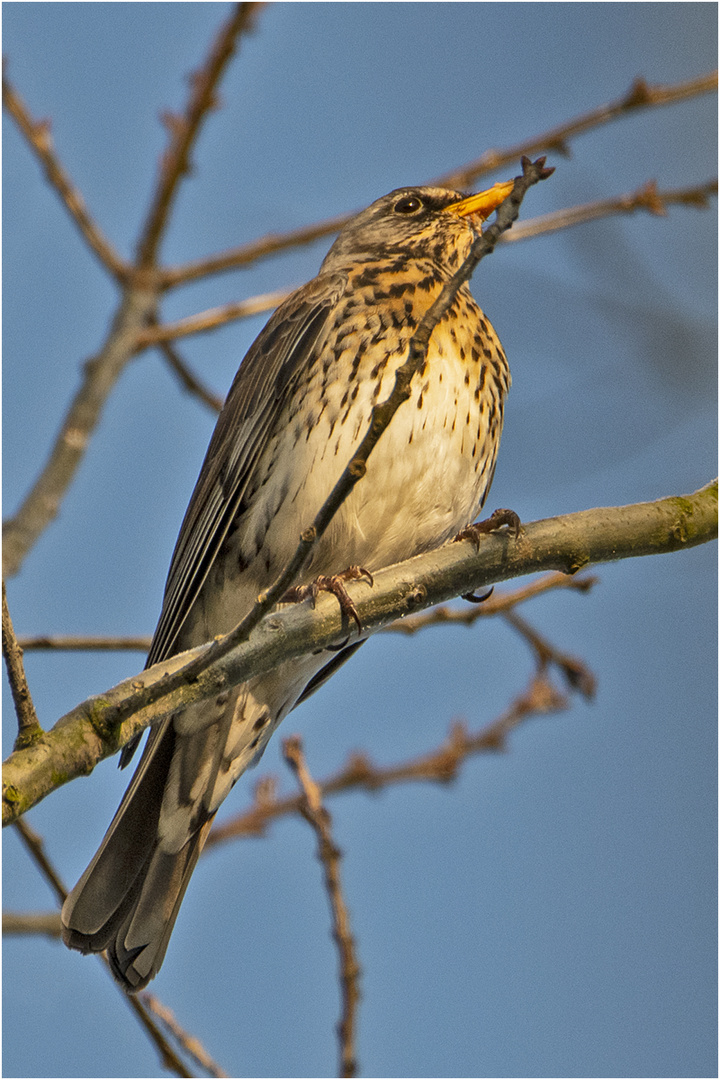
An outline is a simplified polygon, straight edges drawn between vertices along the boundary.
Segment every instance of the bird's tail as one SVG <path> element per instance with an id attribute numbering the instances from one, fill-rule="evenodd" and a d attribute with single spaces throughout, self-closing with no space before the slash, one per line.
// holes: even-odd
<path id="1" fill-rule="evenodd" d="M 212 700 L 190 705 L 152 730 L 139 765 L 95 857 L 66 900 L 62 910 L 63 941 L 70 947 L 86 953 L 106 950 L 115 976 L 130 993 L 140 990 L 159 972 L 181 902 L 218 807 L 242 773 L 259 759 L 274 729 L 302 694 L 311 692 L 323 679 L 323 656 L 291 661 Z M 338 664 L 337 657 L 330 661 L 331 668 Z"/>
<path id="2" fill-rule="evenodd" d="M 96 855 L 65 902 L 62 912 L 63 939 L 68 946 L 84 952 L 100 952 L 106 949 L 115 976 L 129 992 L 135 992 L 147 985 L 160 968 L 183 897 L 213 819 L 214 811 L 197 819 L 184 844 L 176 851 L 166 851 L 161 843 L 159 826 L 164 794 L 175 748 L 175 733 L 170 722 L 154 731 L 135 775 Z"/>

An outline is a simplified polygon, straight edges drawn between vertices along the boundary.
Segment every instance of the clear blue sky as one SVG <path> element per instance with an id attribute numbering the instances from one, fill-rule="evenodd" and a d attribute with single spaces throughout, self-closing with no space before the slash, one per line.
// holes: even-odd
<path id="1" fill-rule="evenodd" d="M 585 659 L 598 677 L 597 699 L 517 729 L 505 754 L 473 759 L 449 789 L 423 785 L 341 797 L 330 804 L 363 972 L 358 1053 L 365 1076 L 716 1076 L 716 549 L 710 545 L 690 552 L 605 566 L 591 595 L 553 594 L 522 612 L 558 646 Z M 638 74 L 657 84 L 688 79 L 716 66 L 715 3 L 295 4 L 268 6 L 222 83 L 222 107 L 206 124 L 163 251 L 172 263 L 363 206 L 396 186 L 427 180 L 496 146 L 508 146 L 624 93 Z M 524 520 L 696 490 L 716 473 L 716 212 L 715 208 L 605 221 L 498 251 L 477 273 L 472 287 L 503 341 L 515 377 L 490 506 L 512 506 Z M 276 825 L 267 837 L 213 851 L 196 871 L 155 991 L 233 1076 L 335 1076 L 336 964 L 312 834 L 301 820 Z M 212 428 L 212 414 L 182 393 L 158 356 L 148 352 L 126 369 L 61 512 L 8 588 L 11 610 L 19 633 L 151 633 L 157 616 L 170 552 Z M 10 77 L 36 118 L 50 117 L 57 150 L 103 228 L 124 255 L 131 253 L 166 138 L 158 114 L 183 105 L 187 83 L 230 5 L 209 3 L 5 3 L 2 24 Z M 12 514 L 42 464 L 87 359 L 101 343 L 116 298 L 10 121 L 4 120 L 4 504 Z M 385 764 L 438 746 L 454 717 L 479 730 L 524 688 L 533 667 L 527 649 L 504 624 L 486 621 L 471 631 L 440 629 L 420 639 L 374 641 L 284 725 L 303 734 L 312 771 L 322 777 L 360 747 Z M 46 941 L 15 939 L 4 948 L 4 1075 L 9 1076 L 162 1076 L 158 1059 L 99 963 Z M 710 97 L 625 118 L 575 141 L 552 179 L 529 193 L 523 217 L 632 190 L 652 178 L 664 189 L 704 182 L 716 172 L 716 102 Z M 44 801 L 30 814 L 63 878 L 72 885 L 95 850 L 128 780 L 111 761 Z M 142 667 L 141 655 L 27 655 L 28 674 L 43 724 Z M 329 243 L 324 242 L 179 291 L 163 306 L 166 319 L 312 278 Z M 207 382 L 223 394 L 262 317 L 183 343 L 182 352 Z M 10 833 L 4 846 L 4 907 L 47 910 L 52 894 Z M 261 764 L 290 786 L 275 739 Z M 222 808 L 225 817 L 247 804 L 252 775 Z M 7 754 L 15 725 L 6 701 L 4 724 Z"/>

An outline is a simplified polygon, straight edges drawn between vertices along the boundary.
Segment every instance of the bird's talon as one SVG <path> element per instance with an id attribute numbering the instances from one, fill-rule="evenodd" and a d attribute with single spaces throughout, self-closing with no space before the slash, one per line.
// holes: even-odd
<path id="1" fill-rule="evenodd" d="M 489 590 L 484 595 L 478 595 L 474 593 L 470 593 L 462 594 L 461 598 L 474 604 L 479 604 L 488 600 L 492 595 L 494 591 L 494 586 L 491 586 Z"/>
<path id="2" fill-rule="evenodd" d="M 496 509 L 488 519 L 470 525 L 460 531 L 454 538 L 454 542 L 466 539 L 471 539 L 478 549 L 481 535 L 486 535 L 506 526 L 517 540 L 521 530 L 521 521 L 517 513 L 508 509 Z"/>
<path id="3" fill-rule="evenodd" d="M 343 614 L 347 619 L 352 618 L 357 626 L 358 632 L 362 632 L 362 624 L 355 605 L 346 590 L 344 582 L 351 580 L 366 580 L 371 587 L 374 583 L 373 575 L 365 568 L 358 566 L 351 566 L 341 573 L 330 575 L 320 575 L 312 582 L 308 584 L 291 588 L 283 596 L 281 602 L 286 603 L 300 602 L 311 597 L 314 608 L 318 591 L 331 592 L 337 599 Z"/>

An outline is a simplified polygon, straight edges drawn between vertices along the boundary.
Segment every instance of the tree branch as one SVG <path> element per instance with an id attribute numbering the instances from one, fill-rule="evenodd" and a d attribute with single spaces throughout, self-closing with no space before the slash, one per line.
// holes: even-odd
<path id="1" fill-rule="evenodd" d="M 15 749 L 29 745 L 43 733 L 34 706 L 25 674 L 22 649 L 19 645 L 15 634 L 7 603 L 5 583 L 3 579 L 2 586 L 2 649 L 18 722 L 18 735 L 15 742 Z"/>
<path id="2" fill-rule="evenodd" d="M 14 120 L 43 167 L 49 184 L 54 188 L 89 246 L 104 267 L 120 282 L 127 280 L 130 267 L 118 254 L 91 217 L 80 192 L 74 185 L 58 159 L 53 148 L 49 120 L 35 121 L 30 114 L 21 97 L 13 88 L 3 73 L 2 86 L 3 104 Z"/>
<path id="3" fill-rule="evenodd" d="M 357 1071 L 355 1048 L 355 1029 L 357 1008 L 360 996 L 359 985 L 360 967 L 357 960 L 355 944 L 350 927 L 349 915 L 342 891 L 340 872 L 341 853 L 333 841 L 330 814 L 323 805 L 320 788 L 311 776 L 306 764 L 300 737 L 296 735 L 283 740 L 283 752 L 301 787 L 300 812 L 315 831 L 318 844 L 318 857 L 323 867 L 326 888 L 332 913 L 334 939 L 338 949 L 342 1003 L 341 1018 L 337 1026 L 340 1056 L 339 1076 L 354 1077 Z"/>
<path id="4" fill-rule="evenodd" d="M 193 78 L 191 95 L 183 117 L 167 117 L 172 137 L 161 168 L 161 174 L 138 245 L 138 264 L 122 274 L 125 285 L 123 297 L 104 345 L 98 356 L 86 363 L 84 379 L 69 409 L 48 461 L 16 514 L 3 526 L 3 573 L 7 578 L 18 572 L 28 552 L 55 516 L 83 457 L 90 438 L 97 426 L 107 399 L 125 366 L 134 354 L 139 331 L 154 319 L 160 286 L 152 267 L 181 175 L 188 169 L 190 151 L 204 118 L 213 106 L 217 83 L 232 55 L 237 34 L 250 29 L 260 4 L 247 3 L 239 5 L 218 36 L 205 64 Z"/>
<path id="5" fill-rule="evenodd" d="M 140 995 L 141 1002 L 147 1010 L 157 1016 L 168 1033 L 182 1049 L 184 1053 L 190 1056 L 201 1068 L 214 1077 L 227 1077 L 228 1075 L 213 1059 L 196 1036 L 192 1035 L 181 1026 L 171 1010 L 166 1006 L 154 995 L 146 991 Z"/>
<path id="6" fill-rule="evenodd" d="M 522 222 L 502 239 L 502 243 L 516 242 L 547 234 L 602 218 L 622 214 L 630 214 L 643 210 L 658 216 L 665 216 L 669 205 L 682 205 L 699 209 L 708 209 L 710 196 L 717 196 L 718 186 L 717 178 L 705 183 L 681 189 L 658 191 L 654 180 L 648 181 L 634 192 L 563 209 Z"/>
<path id="7" fill-rule="evenodd" d="M 207 698 L 291 659 L 347 640 L 349 630 L 333 597 L 320 595 L 315 611 L 308 605 L 289 605 L 265 618 L 246 642 L 216 659 L 215 642 L 167 660 L 76 707 L 30 747 L 13 753 L 4 764 L 3 823 L 10 823 L 60 785 L 89 772 L 147 726 L 160 721 L 178 709 Z M 517 540 L 504 533 L 484 537 L 477 552 L 471 542 L 452 543 L 377 573 L 372 591 L 364 582 L 349 586 L 364 629 L 371 633 L 401 617 L 497 582 L 552 568 L 571 574 L 594 563 L 681 550 L 717 538 L 717 484 L 717 480 L 691 495 L 670 497 L 654 502 L 590 510 L 526 524 Z M 127 717 L 121 725 L 115 721 L 118 716 Z"/>
<path id="8" fill-rule="evenodd" d="M 123 998 L 134 1013 L 150 1039 L 157 1049 L 164 1067 L 183 1077 L 191 1077 L 192 1075 L 170 1045 L 150 1014 L 148 1007 L 135 996 L 123 993 Z M 67 890 L 47 855 L 42 837 L 24 820 L 17 820 L 15 824 L 16 831 L 32 859 L 53 890 L 61 906 L 67 896 Z M 110 975 L 110 966 L 105 952 L 100 957 Z M 5 916 L 3 916 L 3 932 L 5 932 Z M 51 930 L 46 927 L 45 932 L 50 934 Z"/>
<path id="9" fill-rule="evenodd" d="M 472 625 L 479 618 L 494 616 L 506 611 L 523 602 L 551 590 L 568 588 L 577 591 L 587 591 L 599 580 L 594 576 L 570 577 L 561 573 L 551 573 L 520 588 L 497 593 L 481 605 L 459 609 L 442 606 L 436 607 L 422 615 L 410 616 L 397 621 L 382 629 L 381 633 L 399 633 L 411 635 L 428 626 L 450 624 Z M 131 637 L 105 637 L 60 635 L 19 636 L 18 642 L 23 651 L 35 650 L 58 651 L 131 651 L 148 652 L 152 639 L 150 635 Z"/>
<path id="10" fill-rule="evenodd" d="M 616 101 L 601 106 L 509 148 L 488 150 L 479 158 L 459 168 L 448 172 L 428 183 L 443 187 L 463 189 L 473 184 L 479 177 L 511 165 L 522 156 L 555 151 L 567 156 L 569 140 L 634 111 L 669 105 L 717 90 L 718 77 L 715 71 L 691 80 L 668 86 L 647 84 L 640 78 L 635 80 L 627 94 Z M 269 234 L 229 250 L 177 267 L 170 267 L 160 270 L 163 288 L 167 289 L 183 283 L 250 264 L 258 260 L 338 232 L 356 215 L 355 211 L 280 234 Z"/>
<path id="11" fill-rule="evenodd" d="M 540 665 L 540 670 L 534 672 L 528 686 L 495 721 L 476 732 L 469 731 L 464 723 L 453 722 L 443 745 L 411 760 L 388 766 L 376 766 L 366 754 L 354 753 L 349 756 L 347 763 L 339 772 L 318 784 L 324 798 L 348 791 L 361 789 L 374 792 L 394 785 L 415 782 L 450 783 L 455 779 L 463 762 L 469 757 L 482 753 L 495 753 L 504 750 L 508 733 L 521 723 L 530 718 L 566 710 L 570 702 L 552 683 L 547 676 L 545 665 Z M 295 795 L 277 798 L 273 778 L 265 777 L 256 786 L 254 803 L 250 808 L 214 827 L 210 832 L 203 855 L 216 845 L 238 838 L 257 837 L 264 834 L 269 823 L 280 817 L 300 812 L 300 797 Z"/>
<path id="12" fill-rule="evenodd" d="M 156 297 L 153 291 L 129 288 L 126 293 L 101 351 L 85 364 L 83 380 L 73 399 L 46 464 L 15 515 L 3 524 L 3 575 L 10 578 L 19 571 L 26 556 L 44 530 L 54 518 L 84 456 L 88 443 L 98 424 L 106 401 L 125 366 L 132 357 L 137 334 L 155 309 Z"/>
<path id="13" fill-rule="evenodd" d="M 155 263 L 159 246 L 181 178 L 190 171 L 190 154 L 203 122 L 210 111 L 216 107 L 216 88 L 235 50 L 238 37 L 252 30 L 259 10 L 263 5 L 256 3 L 239 3 L 226 23 L 222 26 L 202 68 L 192 74 L 190 80 L 192 92 L 183 115 L 165 114 L 163 119 L 170 133 L 170 143 L 161 161 L 159 182 L 137 247 L 137 267 L 150 267 Z"/>
<path id="14" fill-rule="evenodd" d="M 665 215 L 670 205 L 682 205 L 702 210 L 708 207 L 710 197 L 717 194 L 717 178 L 705 183 L 681 189 L 659 191 L 654 180 L 648 181 L 633 192 L 566 208 L 547 214 L 524 220 L 500 238 L 498 244 L 512 243 L 538 237 L 606 217 L 633 213 L 643 210 L 656 215 Z M 217 329 L 231 322 L 276 309 L 292 292 L 292 288 L 249 297 L 244 300 L 204 310 L 172 323 L 162 323 L 140 330 L 137 339 L 137 350 L 156 344 Z"/>

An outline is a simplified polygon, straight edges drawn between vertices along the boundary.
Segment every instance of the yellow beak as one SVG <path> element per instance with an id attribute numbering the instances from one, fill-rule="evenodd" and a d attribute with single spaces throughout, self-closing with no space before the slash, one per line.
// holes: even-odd
<path id="1" fill-rule="evenodd" d="M 491 189 L 474 194 L 449 206 L 447 210 L 459 216 L 478 215 L 484 221 L 493 213 L 510 193 L 514 185 L 513 181 L 496 183 Z"/>

